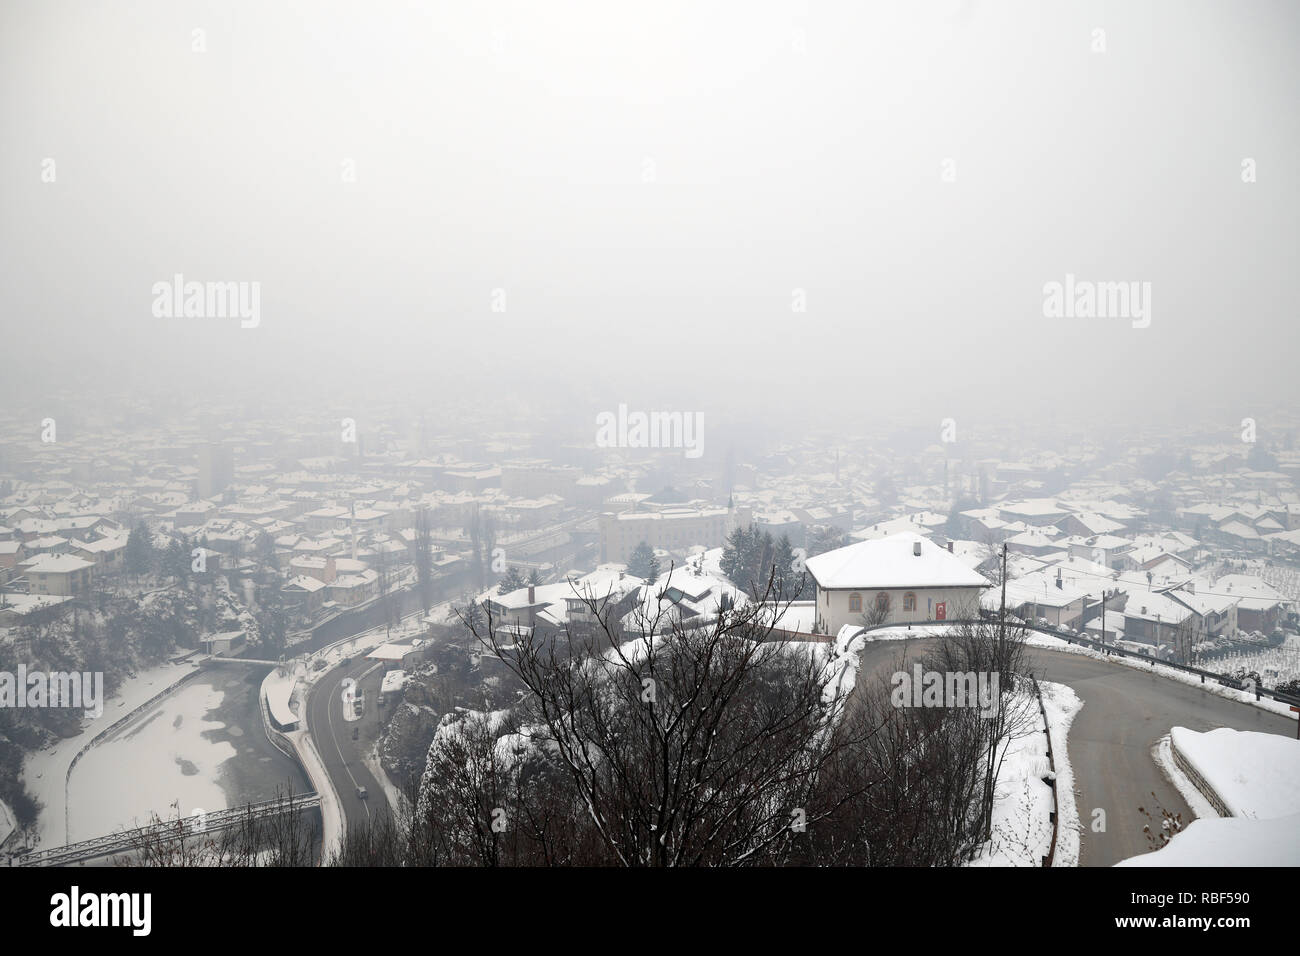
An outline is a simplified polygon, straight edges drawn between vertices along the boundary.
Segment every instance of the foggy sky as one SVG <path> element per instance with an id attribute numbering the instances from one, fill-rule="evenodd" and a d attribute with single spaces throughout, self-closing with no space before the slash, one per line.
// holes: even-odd
<path id="1" fill-rule="evenodd" d="M 0 396 L 107 387 L 163 396 L 215 388 L 252 398 L 389 392 L 430 402 L 444 388 L 611 410 L 619 403 L 841 424 L 921 416 L 1148 420 L 1251 414 L 1261 403 L 1295 404 L 1300 7 L 1293 3 L 617 3 L 62 2 L 9 0 L 0 9 L 0 298 L 4 335 Z M 1043 285 L 1070 274 L 1086 280 L 1151 282 L 1151 327 L 1139 330 L 1124 319 L 1044 318 Z M 151 287 L 181 272 L 190 280 L 261 282 L 260 326 L 219 318 L 154 318 Z M 1245 157 L 1256 160 L 1258 182 L 1241 181 Z M 1092 53 L 1093 29 L 1105 29 L 1106 52 Z M 506 290 L 506 312 L 492 312 L 493 289 Z M 45 159 L 55 159 L 56 182 L 41 182 Z M 794 289 L 805 293 L 807 312 L 791 312 Z M 206 53 L 193 52 L 194 29 L 205 30 Z"/>

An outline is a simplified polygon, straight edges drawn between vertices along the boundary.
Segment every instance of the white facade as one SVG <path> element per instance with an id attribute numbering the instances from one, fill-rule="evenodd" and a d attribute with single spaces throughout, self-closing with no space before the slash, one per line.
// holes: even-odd
<path id="1" fill-rule="evenodd" d="M 979 617 L 979 587 L 884 589 L 825 590 L 819 587 L 817 591 L 817 621 L 819 633 L 834 634 L 845 624 L 863 626 L 865 617 L 884 594 L 890 612 L 881 623 L 892 624 L 918 623 Z M 857 595 L 857 611 L 853 598 Z M 915 601 L 908 602 L 909 594 Z"/>

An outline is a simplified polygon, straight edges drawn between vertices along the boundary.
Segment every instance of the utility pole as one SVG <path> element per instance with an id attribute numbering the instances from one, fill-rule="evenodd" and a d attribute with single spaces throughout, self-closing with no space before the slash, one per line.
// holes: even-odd
<path id="1" fill-rule="evenodd" d="M 1002 551 L 1001 580 L 1001 595 L 1000 620 L 1002 631 L 1002 639 L 1005 640 L 1006 586 L 1007 575 L 1006 571 L 1007 553 L 1007 544 L 1004 540 Z"/>
<path id="2" fill-rule="evenodd" d="M 1106 652 L 1105 641 L 1105 618 L 1106 592 L 1103 584 L 1101 604 L 1101 634 L 1102 652 L 1104 656 Z"/>

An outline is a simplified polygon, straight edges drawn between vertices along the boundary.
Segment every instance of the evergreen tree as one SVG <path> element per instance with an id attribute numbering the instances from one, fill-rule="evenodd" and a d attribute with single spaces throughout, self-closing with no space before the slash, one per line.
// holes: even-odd
<path id="1" fill-rule="evenodd" d="M 152 569 L 155 559 L 155 551 L 147 525 L 141 520 L 132 529 L 129 535 L 124 554 L 124 562 L 126 570 L 132 575 L 137 576 L 147 573 Z"/>
<path id="2" fill-rule="evenodd" d="M 774 561 L 779 592 L 778 597 L 784 600 L 796 600 L 810 595 L 813 586 L 809 576 L 801 564 L 796 568 L 797 559 L 794 549 L 787 535 L 782 535 L 776 544 Z"/>
<path id="3" fill-rule="evenodd" d="M 816 529 L 807 549 L 810 557 L 840 548 L 847 543 L 846 536 L 843 531 L 833 526 L 821 526 Z"/>
<path id="4" fill-rule="evenodd" d="M 647 542 L 643 541 L 633 549 L 628 560 L 628 572 L 648 582 L 656 581 L 660 573 L 659 563 L 652 549 Z"/>
<path id="5" fill-rule="evenodd" d="M 286 651 L 289 617 L 283 602 L 283 598 L 277 583 L 257 589 L 256 597 L 257 609 L 255 617 L 258 626 L 259 644 L 262 651 L 271 659 L 279 659 Z"/>
<path id="6" fill-rule="evenodd" d="M 504 595 L 526 586 L 526 582 L 519 568 L 515 566 L 509 566 L 506 573 L 502 578 L 498 586 L 497 591 L 498 595 Z"/>

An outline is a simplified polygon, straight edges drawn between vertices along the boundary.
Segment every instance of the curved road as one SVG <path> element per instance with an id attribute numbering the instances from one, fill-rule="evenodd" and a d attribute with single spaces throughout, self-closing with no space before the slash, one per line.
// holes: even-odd
<path id="1" fill-rule="evenodd" d="M 1142 829 L 1148 820 L 1137 808 L 1146 807 L 1158 821 L 1158 810 L 1153 810 L 1152 791 L 1161 806 L 1181 815 L 1185 825 L 1196 818 L 1176 789 L 1164 776 L 1150 753 L 1156 742 L 1177 725 L 1199 732 L 1219 727 L 1296 736 L 1296 721 L 1252 705 L 1221 697 L 1209 690 L 1128 665 L 1030 645 L 1026 651 L 1033 672 L 1039 679 L 1069 685 L 1084 703 L 1071 725 L 1066 745 L 1076 788 L 1075 798 L 1081 827 L 1080 866 L 1106 866 L 1150 850 Z M 922 655 L 933 639 L 885 640 L 867 643 L 859 654 L 862 676 L 896 666 L 902 653 L 907 661 Z M 1093 809 L 1105 810 L 1106 831 L 1092 832 Z"/>
<path id="2" fill-rule="evenodd" d="M 361 675 L 375 665 L 362 656 L 336 666 L 322 676 L 309 693 L 307 703 L 307 726 L 339 797 L 347 831 L 356 832 L 366 826 L 372 814 L 387 807 L 385 791 L 364 764 L 362 754 L 372 746 L 378 735 L 380 712 L 377 701 L 382 675 L 382 667 L 362 679 Z M 344 716 L 343 682 L 347 677 L 356 680 L 365 699 L 363 716 L 358 720 L 349 722 Z M 356 792 L 358 785 L 368 791 L 368 799 L 361 799 Z M 354 728 L 359 728 L 359 739 L 354 741 L 351 736 Z"/>
<path id="3" fill-rule="evenodd" d="M 1137 808 L 1146 807 L 1157 820 L 1156 803 L 1190 823 L 1195 817 L 1175 787 L 1166 779 L 1151 755 L 1155 743 L 1176 725 L 1199 731 L 1223 727 L 1295 737 L 1296 721 L 1139 667 L 1031 645 L 1025 649 L 1031 669 L 1039 679 L 1069 685 L 1084 703 L 1071 724 L 1067 745 L 1076 791 L 1074 795 L 1080 823 L 1080 866 L 1106 866 L 1150 850 L 1142 829 L 1148 820 Z M 374 812 L 387 805 L 383 789 L 363 763 L 362 755 L 376 740 L 380 717 L 377 700 L 381 671 L 360 678 L 373 664 L 359 657 L 329 670 L 316 684 L 307 699 L 308 727 L 339 795 L 348 830 L 364 827 Z M 867 675 L 906 666 L 903 661 L 921 656 L 936 639 L 930 638 L 870 641 L 861 649 L 858 688 L 868 686 Z M 366 699 L 364 716 L 356 723 L 344 720 L 343 679 L 357 679 Z M 1095 809 L 1105 810 L 1105 831 L 1092 832 Z M 357 798 L 356 786 L 367 788 L 369 800 Z M 353 727 L 361 728 L 358 741 L 352 739 Z"/>

